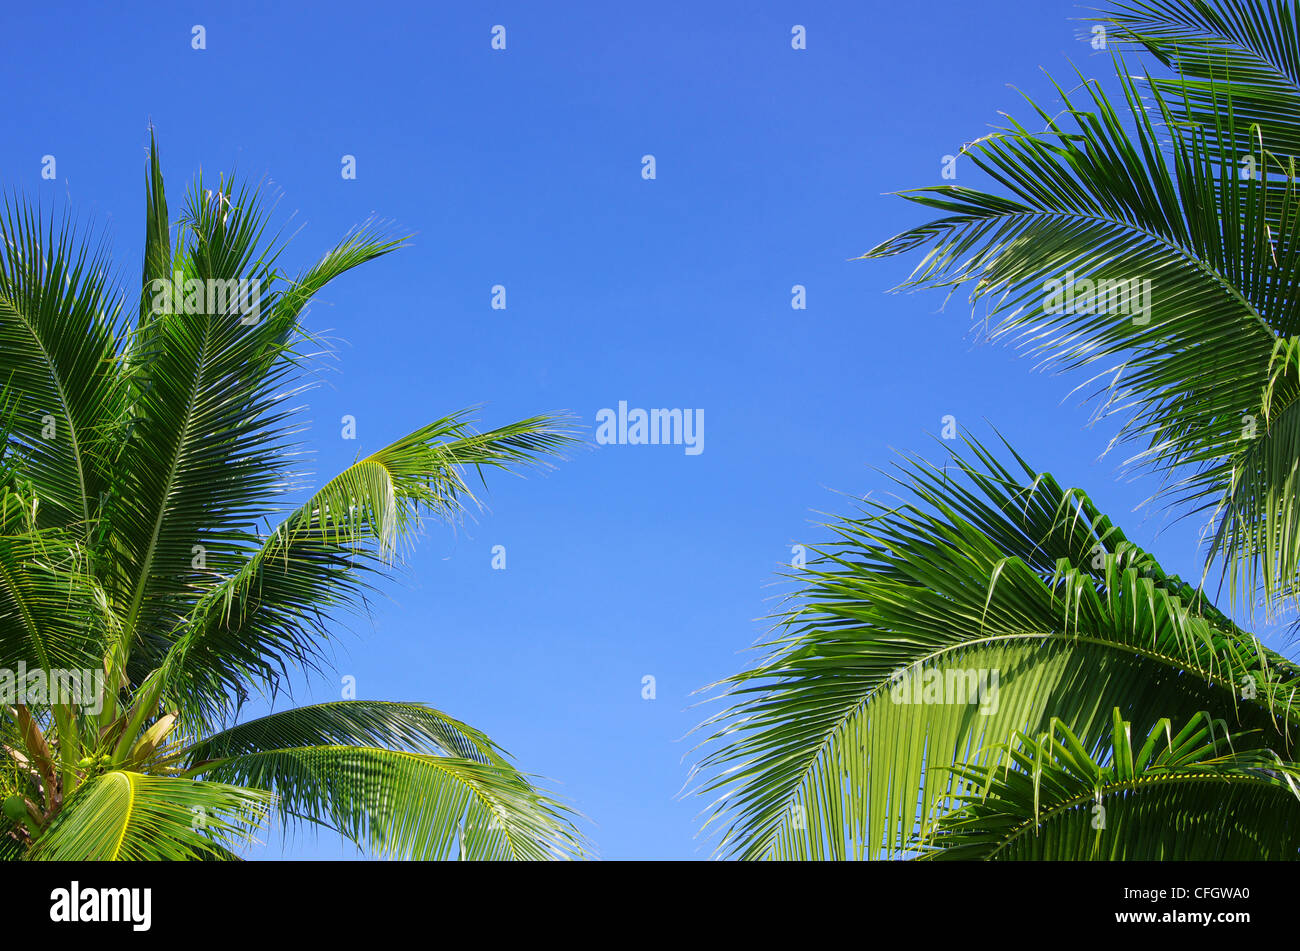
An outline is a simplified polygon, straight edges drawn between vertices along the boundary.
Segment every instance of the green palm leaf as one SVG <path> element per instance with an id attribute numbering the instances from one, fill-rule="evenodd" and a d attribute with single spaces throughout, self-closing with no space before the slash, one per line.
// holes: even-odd
<path id="1" fill-rule="evenodd" d="M 954 770 L 966 783 L 957 808 L 940 819 L 931 838 L 920 844 L 922 858 L 949 860 L 1042 860 L 1239 861 L 1300 858 L 1300 764 L 1282 761 L 1268 750 L 1233 750 L 1248 739 L 1201 713 L 1191 718 L 1175 736 L 1169 719 L 1159 720 L 1140 749 L 1133 750 L 1131 727 L 1115 709 L 1112 747 L 1105 762 L 1091 756 L 1069 728 L 1057 721 L 1038 738 L 1017 734 L 1004 769 L 985 770 L 958 767 Z"/>
<path id="2" fill-rule="evenodd" d="M 383 567 L 417 523 L 421 509 L 441 519 L 456 519 L 474 497 L 464 471 L 546 464 L 546 459 L 574 442 L 560 417 L 537 417 L 484 433 L 475 433 L 464 413 L 433 423 L 364 458 L 325 484 L 314 496 L 288 517 L 232 576 L 211 587 L 191 611 L 162 660 L 170 703 L 190 718 L 209 718 L 228 712 L 230 700 L 255 687 L 274 690 L 288 664 L 314 666 L 323 639 L 340 609 L 354 608 L 369 589 L 365 575 Z"/>
<path id="3" fill-rule="evenodd" d="M 88 535 L 106 489 L 105 449 L 123 394 L 117 383 L 115 358 L 122 331 L 122 295 L 110 284 L 109 263 L 101 248 L 90 249 L 67 224 L 56 231 L 54 219 L 43 223 L 32 209 L 6 203 L 0 213 L 0 386 L 7 386 L 14 403 L 7 439 L 23 454 L 25 476 L 38 488 L 41 504 L 37 514 L 42 526 L 63 525 Z"/>
<path id="4" fill-rule="evenodd" d="M 1279 156 L 1300 156 L 1300 17 L 1294 5 L 1280 0 L 1181 0 L 1177 3 L 1156 3 L 1149 0 L 1117 0 L 1101 17 L 1119 28 L 1120 36 L 1175 70 L 1176 76 L 1156 78 L 1153 85 L 1174 105 L 1180 121 L 1224 135 L 1239 153 L 1255 154 L 1260 146 Z"/>
<path id="5" fill-rule="evenodd" d="M 863 256 L 869 258 L 931 248 L 906 287 L 972 285 L 972 300 L 984 300 L 997 318 L 990 336 L 1015 340 L 1025 350 L 1062 369 L 1097 368 L 1099 414 L 1122 412 L 1129 417 L 1120 435 L 1143 446 L 1133 462 L 1149 465 L 1162 476 L 1161 496 L 1173 507 L 1205 512 L 1218 525 L 1209 555 L 1220 556 L 1231 574 L 1233 595 L 1263 590 L 1267 604 L 1293 592 L 1300 577 L 1300 484 L 1295 471 L 1298 379 L 1291 342 L 1279 353 L 1279 339 L 1300 330 L 1300 300 L 1292 291 L 1300 275 L 1300 244 L 1292 240 L 1300 203 L 1293 178 L 1240 175 L 1237 146 L 1225 130 L 1187 124 L 1157 82 L 1146 105 L 1135 81 L 1121 66 L 1117 77 L 1124 96 L 1119 108 L 1093 81 L 1084 82 L 1083 102 L 1061 91 L 1065 109 L 1060 116 L 1034 105 L 1046 131 L 1037 134 L 1016 123 L 966 149 L 969 160 L 1009 193 L 1008 197 L 947 185 L 908 192 L 906 197 L 944 216 L 885 241 Z M 1232 87 L 1216 92 L 1231 101 Z M 1166 141 L 1163 129 L 1180 130 Z"/>
<path id="6" fill-rule="evenodd" d="M 370 225 L 353 232 L 293 279 L 277 267 L 281 245 L 254 189 L 220 179 L 215 189 L 197 179 L 177 220 L 170 220 L 157 146 L 151 141 L 146 193 L 145 248 L 138 318 L 129 323 L 103 254 L 85 249 L 73 231 L 19 206 L 0 213 L 0 676 L 25 663 L 52 684 L 59 671 L 94 675 L 93 696 L 0 697 L 0 858 L 231 860 L 280 795 L 276 813 L 290 822 L 322 823 L 381 853 L 414 858 L 539 858 L 573 854 L 581 848 L 572 813 L 541 790 L 483 734 L 424 705 L 371 702 L 317 705 L 228 726 L 252 692 L 274 696 L 289 672 L 320 669 L 333 625 L 345 610 L 363 610 L 372 579 L 389 568 L 426 515 L 454 521 L 473 507 L 472 476 L 539 465 L 574 441 L 558 417 L 538 416 L 480 434 L 465 412 L 438 420 L 354 463 L 294 509 L 280 499 L 302 481 L 294 468 L 301 428 L 286 400 L 301 390 L 309 335 L 300 321 L 312 298 L 335 278 L 400 246 Z"/>
<path id="7" fill-rule="evenodd" d="M 1017 474 L 999 465 L 982 445 L 970 442 L 971 461 L 955 455 L 946 471 L 913 460 L 900 465 L 899 482 L 917 502 L 891 507 L 864 501 L 862 515 L 829 525 L 840 539 L 795 576 L 803 587 L 780 617 L 782 631 L 757 667 L 724 681 L 731 705 L 706 724 L 713 732 L 700 792 L 719 796 L 708 824 L 721 830 L 719 852 L 747 858 L 841 858 L 897 855 L 926 830 L 952 789 L 937 769 L 960 762 L 997 762 L 996 746 L 1018 731 L 1039 732 L 1054 717 L 1070 724 L 1085 744 L 1097 749 L 1108 733 L 1110 710 L 1117 705 L 1142 730 L 1166 716 L 1216 709 L 1282 744 L 1300 713 L 1291 700 L 1300 670 L 1237 628 L 1184 582 L 1163 572 L 1150 556 L 1133 545 L 1077 490 L 1067 490 L 1017 457 Z M 1238 698 L 1248 682 L 1252 700 Z"/>
<path id="8" fill-rule="evenodd" d="M 231 850 L 247 839 L 251 827 L 261 820 L 271 796 L 257 790 L 212 782 L 150 776 L 134 772 L 112 771 L 87 782 L 40 839 L 30 855 L 33 859 L 56 861 L 96 861 L 127 860 L 146 861 L 202 859 Z"/>
<path id="9" fill-rule="evenodd" d="M 579 846 L 564 811 L 554 800 L 534 788 L 522 774 L 504 763 L 485 763 L 462 758 L 356 746 L 318 745 L 243 753 L 197 768 L 195 772 L 211 779 L 276 791 L 280 816 L 288 823 L 307 821 L 324 824 L 379 855 L 402 859 L 541 860 L 577 854 Z"/>
<path id="10" fill-rule="evenodd" d="M 271 748 L 328 745 L 382 746 L 418 752 L 439 753 L 485 763 L 503 764 L 505 760 L 494 745 L 484 734 L 436 710 L 420 704 L 365 700 L 331 702 L 292 709 L 268 715 L 207 736 L 186 749 L 184 754 L 192 764 Z"/>
<path id="11" fill-rule="evenodd" d="M 1008 467 L 975 442 L 940 469 L 912 459 L 898 466 L 905 499 L 895 507 L 864 500 L 859 514 L 826 525 L 834 537 L 794 579 L 798 586 L 758 664 L 720 684 L 726 706 L 709 721 L 699 792 L 715 796 L 706 827 L 720 834 L 719 853 L 747 858 L 848 858 L 922 853 L 936 857 L 1295 857 L 1294 730 L 1300 668 L 1237 626 L 1193 584 L 1167 573 L 1077 490 L 1067 490 L 1017 457 Z M 1293 6 L 1269 0 L 1120 0 L 1104 17 L 1126 42 L 1154 55 L 1174 76 L 1134 73 L 1117 57 L 1114 96 L 1086 77 L 1052 109 L 1031 102 L 1032 124 L 1014 121 L 963 150 L 992 190 L 943 185 L 903 193 L 934 217 L 870 249 L 865 258 L 926 251 L 904 288 L 964 286 L 989 311 L 988 337 L 1007 340 L 1050 366 L 1091 372 L 1098 415 L 1123 413 L 1119 439 L 1137 443 L 1132 463 L 1152 469 L 1162 482 L 1155 496 L 1180 515 L 1204 516 L 1210 528 L 1206 570 L 1221 561 L 1232 594 L 1272 607 L 1300 593 L 1300 256 L 1295 156 L 1300 138 L 1300 34 Z M 1233 730 L 1231 754 L 1183 747 L 1204 710 Z M 1113 823 L 1100 839 L 1087 821 L 1094 796 L 1105 800 Z M 1135 732 L 1149 742 L 1135 755 L 1127 739 Z M 1175 741 L 1170 723 L 1192 724 Z"/>

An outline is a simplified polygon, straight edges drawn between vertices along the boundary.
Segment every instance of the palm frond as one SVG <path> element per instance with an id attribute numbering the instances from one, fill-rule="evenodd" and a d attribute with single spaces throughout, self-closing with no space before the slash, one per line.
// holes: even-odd
<path id="1" fill-rule="evenodd" d="M 349 701 L 278 713 L 222 730 L 254 689 L 274 696 L 289 668 L 315 669 L 342 611 L 363 609 L 371 580 L 389 567 L 425 515 L 454 521 L 475 506 L 472 476 L 542 464 L 574 441 L 560 417 L 536 417 L 480 434 L 464 412 L 439 420 L 354 463 L 294 510 L 277 498 L 300 485 L 294 462 L 300 425 L 285 401 L 303 388 L 304 309 L 333 279 L 402 245 L 370 224 L 352 233 L 294 279 L 277 266 L 283 248 L 255 187 L 196 179 L 176 220 L 170 219 L 158 148 L 151 133 L 146 187 L 144 257 L 138 318 L 128 321 L 102 251 L 86 247 L 75 231 L 21 204 L 0 209 L 0 795 L 0 858 L 231 860 L 280 790 L 284 817 L 325 824 L 380 852 L 411 857 L 536 858 L 573 854 L 582 848 L 568 811 L 526 777 L 483 733 L 423 705 Z M 89 672 L 91 696 L 30 695 L 23 665 L 36 681 Z"/>
<path id="2" fill-rule="evenodd" d="M 1291 699 L 1300 670 L 1240 630 L 1187 584 L 1161 570 L 1152 557 L 1131 543 L 1079 490 L 1066 490 L 1016 456 L 1016 473 L 999 465 L 990 452 L 972 439 L 970 461 L 956 455 L 944 470 L 914 460 L 900 463 L 898 481 L 915 501 L 892 507 L 865 501 L 862 515 L 827 526 L 839 537 L 795 576 L 802 589 L 780 616 L 781 632 L 757 667 L 724 681 L 729 707 L 704 725 L 713 730 L 699 792 L 718 796 L 707 826 L 722 830 L 718 852 L 748 858 L 841 858 L 899 854 L 915 836 L 924 834 L 951 789 L 936 769 L 969 759 L 996 761 L 995 747 L 1019 731 L 1037 732 L 1056 716 L 1094 748 L 1104 740 L 1114 705 L 1143 730 L 1163 716 L 1187 717 L 1209 708 L 1284 745 L 1300 712 Z"/>
<path id="3" fill-rule="evenodd" d="M 438 753 L 486 763 L 502 764 L 505 760 L 494 744 L 481 732 L 436 710 L 421 704 L 366 700 L 328 702 L 274 713 L 207 736 L 186 749 L 183 754 L 192 764 L 261 750 L 288 747 L 331 745 L 379 746 L 423 753 Z"/>
<path id="4" fill-rule="evenodd" d="M 243 753 L 198 768 L 197 773 L 212 779 L 276 792 L 281 817 L 289 826 L 309 822 L 324 824 L 378 855 L 402 859 L 443 860 L 456 856 L 472 860 L 541 860 L 574 856 L 580 847 L 566 810 L 508 764 L 359 746 L 318 745 Z"/>
<path id="5" fill-rule="evenodd" d="M 5 387 L 15 404 L 8 438 L 23 457 L 24 474 L 41 498 L 40 525 L 73 528 L 87 536 L 92 532 L 108 482 L 107 463 L 108 443 L 123 395 L 115 360 L 123 335 L 123 299 L 111 282 L 105 250 L 85 244 L 66 220 L 58 229 L 52 215 L 47 221 L 32 207 L 6 202 L 0 213 L 0 387 Z"/>
<path id="6" fill-rule="evenodd" d="M 1281 156 L 1300 156 L 1300 16 L 1294 4 L 1279 0 L 1183 0 L 1156 3 L 1151 0 L 1114 0 L 1099 18 L 1116 26 L 1120 38 L 1152 55 L 1174 71 L 1175 75 L 1153 79 L 1154 85 L 1176 109 L 1180 126 L 1191 125 L 1223 135 L 1238 154 L 1256 154 L 1259 148 Z"/>
<path id="7" fill-rule="evenodd" d="M 1156 723 L 1140 748 L 1134 749 L 1131 723 L 1123 721 L 1116 708 L 1110 749 L 1104 760 L 1091 754 L 1067 726 L 1057 720 L 1039 737 L 1018 734 L 1003 765 L 989 770 L 959 766 L 954 771 L 965 783 L 956 808 L 939 819 L 932 836 L 919 843 L 920 858 L 935 860 L 1255 861 L 1300 858 L 1300 764 L 1284 761 L 1267 749 L 1248 749 L 1250 738 L 1228 732 L 1226 724 L 1199 712 L 1175 733 L 1168 717 Z"/>
<path id="8" fill-rule="evenodd" d="M 240 697 L 250 687 L 273 689 L 289 665 L 313 666 L 339 612 L 353 608 L 369 589 L 369 574 L 384 566 L 415 526 L 422 510 L 444 519 L 458 518 L 473 497 L 465 471 L 540 465 L 574 441 L 559 417 L 536 417 L 483 433 L 475 433 L 463 413 L 434 422 L 362 459 L 332 479 L 282 523 L 237 572 L 208 591 L 189 614 L 163 660 L 171 703 L 194 724 L 227 714 L 230 696 Z"/>
<path id="9" fill-rule="evenodd" d="M 61 861 L 151 861 L 203 859 L 240 847 L 264 813 L 272 797 L 262 791 L 208 781 L 171 777 L 165 778 L 124 771 L 111 771 L 86 782 L 33 847 L 30 857 L 38 860 Z"/>
<path id="10" fill-rule="evenodd" d="M 878 257 L 931 247 L 906 287 L 972 285 L 972 300 L 985 300 L 998 319 L 989 336 L 1011 339 L 1052 365 L 1074 370 L 1108 361 L 1098 374 L 1098 415 L 1124 413 L 1120 436 L 1143 446 L 1132 462 L 1153 468 L 1163 480 L 1158 495 L 1177 511 L 1206 513 L 1217 529 L 1208 559 L 1220 558 L 1233 579 L 1233 597 L 1262 588 L 1268 604 L 1300 590 L 1300 482 L 1292 470 L 1297 387 L 1291 365 L 1283 385 L 1276 385 L 1278 337 L 1300 331 L 1300 300 L 1292 291 L 1300 277 L 1300 244 L 1291 237 L 1300 218 L 1300 196 L 1292 178 L 1241 177 L 1230 139 L 1213 130 L 1183 129 L 1166 142 L 1160 129 L 1178 126 L 1178 114 L 1157 88 L 1147 109 L 1134 79 L 1120 69 L 1123 109 L 1116 108 L 1096 82 L 1085 82 L 1084 103 L 1061 91 L 1066 110 L 1058 117 L 1035 105 L 1046 131 L 1034 134 L 1018 123 L 969 147 L 971 161 L 1010 193 L 1011 198 L 950 186 L 915 190 L 905 196 L 945 216 L 881 243 L 863 257 Z"/>

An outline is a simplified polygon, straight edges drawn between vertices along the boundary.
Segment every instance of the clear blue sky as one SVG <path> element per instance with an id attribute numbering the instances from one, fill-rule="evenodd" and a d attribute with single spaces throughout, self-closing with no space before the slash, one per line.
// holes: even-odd
<path id="1" fill-rule="evenodd" d="M 411 248 L 345 276 L 312 307 L 307 323 L 341 342 L 308 403 L 319 478 L 437 416 L 480 402 L 487 426 L 546 411 L 572 410 L 593 435 L 598 410 L 619 405 L 704 409 L 704 452 L 688 456 L 680 446 L 599 446 L 544 476 L 493 478 L 481 518 L 457 531 L 432 525 L 371 619 L 339 633 L 338 672 L 356 677 L 360 697 L 425 701 L 485 730 L 592 820 L 585 828 L 603 858 L 704 858 L 696 798 L 678 799 L 692 758 L 687 731 L 705 715 L 693 692 L 741 668 L 783 586 L 772 584 L 795 544 L 825 540 L 816 513 L 849 511 L 848 495 L 885 491 L 892 446 L 934 455 L 943 415 L 982 437 L 989 419 L 1035 464 L 1083 487 L 1172 569 L 1194 574 L 1193 527 L 1132 511 L 1152 486 L 1116 481 L 1121 453 L 1098 459 L 1114 427 L 1085 428 L 1089 413 L 1066 393 L 1079 381 L 1040 373 L 1005 348 L 975 345 L 965 298 L 885 294 L 916 263 L 848 260 L 920 217 L 887 191 L 939 182 L 942 157 L 988 131 L 1001 109 L 1027 116 L 1016 88 L 1051 98 L 1041 66 L 1069 80 L 1071 63 L 1102 74 L 1110 67 L 1083 39 L 1082 8 L 1063 0 L 709 3 L 322 3 L 4 4 L 0 74 L 8 94 L 0 150 L 0 182 L 108 232 L 125 281 L 138 281 L 148 124 L 156 126 L 174 210 L 198 168 L 268 180 L 293 240 L 287 261 L 304 264 L 373 213 L 414 236 Z M 331 837 L 300 837 L 255 851 L 268 857 L 355 855 Z M 338 698 L 338 676 L 302 685 L 297 702 Z M 359 442 L 340 440 L 341 415 L 357 416 Z M 807 310 L 791 309 L 791 285 L 807 286 Z M 490 309 L 492 285 L 506 286 L 507 310 Z M 806 26 L 807 50 L 791 49 L 792 25 Z M 191 50 L 192 25 L 205 26 L 207 50 Z M 492 545 L 506 546 L 507 570 L 492 570 Z M 41 180 L 41 158 L 55 155 L 57 180 Z M 958 165 L 958 184 L 981 184 L 972 165 Z M 506 26 L 506 51 L 490 48 L 493 25 Z M 341 178 L 342 155 L 356 156 L 357 179 Z M 657 179 L 642 179 L 641 156 L 655 155 Z M 644 675 L 657 678 L 657 700 L 642 700 Z"/>

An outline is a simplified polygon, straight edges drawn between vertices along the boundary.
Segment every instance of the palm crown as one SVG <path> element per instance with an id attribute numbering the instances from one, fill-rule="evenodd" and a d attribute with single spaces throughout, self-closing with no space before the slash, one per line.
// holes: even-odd
<path id="1" fill-rule="evenodd" d="M 713 719 L 701 790 L 719 796 L 710 823 L 721 831 L 720 852 L 750 858 L 918 856 L 929 858 L 1292 858 L 1300 847 L 1297 749 L 1299 668 L 1210 604 L 1201 582 L 1173 577 L 1076 489 L 1067 489 L 1017 456 L 970 440 L 939 467 L 908 457 L 895 474 L 911 501 L 895 507 L 864 501 L 861 512 L 828 526 L 836 539 L 794 577 L 800 586 L 762 663 L 724 683 L 732 705 Z M 1300 204 L 1295 178 L 1300 145 L 1300 23 L 1293 5 L 1276 0 L 1132 0 L 1115 4 L 1101 21 L 1114 41 L 1156 61 L 1157 74 L 1135 74 L 1116 56 L 1117 99 L 1083 78 L 1058 112 L 1030 103 L 1042 131 L 1014 122 L 962 153 L 998 186 L 995 192 L 944 184 L 905 194 L 939 216 L 872 249 L 866 259 L 928 249 L 908 286 L 966 287 L 992 312 L 991 334 L 1065 369 L 1095 368 L 1099 414 L 1124 413 L 1120 439 L 1137 444 L 1131 463 L 1154 472 L 1159 502 L 1209 524 L 1207 568 L 1221 566 L 1233 597 L 1272 612 L 1290 610 L 1300 592 Z"/>
<path id="2" fill-rule="evenodd" d="M 145 260 L 138 312 L 108 279 L 105 255 L 20 204 L 0 216 L 0 671 L 11 673 L 0 709 L 0 856 L 47 859 L 233 858 L 244 839 L 270 818 L 324 825 L 379 853 L 409 858 L 540 858 L 573 854 L 580 848 L 570 812 L 532 782 L 482 733 L 423 704 L 348 700 L 302 707 L 236 723 L 240 706 L 250 695 L 273 695 L 291 671 L 319 669 L 332 624 L 362 598 L 424 514 L 454 519 L 474 497 L 464 473 L 542 464 L 571 441 L 561 417 L 538 417 L 479 434 L 464 413 L 443 418 L 357 461 L 289 511 L 276 498 L 299 485 L 291 466 L 301 428 L 284 401 L 300 390 L 307 337 L 300 319 L 308 302 L 333 278 L 400 245 L 368 228 L 355 232 L 292 280 L 275 267 L 279 253 L 254 190 L 195 183 L 179 221 L 170 221 L 156 146 L 151 146 L 147 185 Z"/>

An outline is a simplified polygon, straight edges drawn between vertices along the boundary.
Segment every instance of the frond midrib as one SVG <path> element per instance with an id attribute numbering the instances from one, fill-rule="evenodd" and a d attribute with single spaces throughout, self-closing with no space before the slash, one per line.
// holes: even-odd
<path id="1" fill-rule="evenodd" d="M 129 640 L 123 647 L 128 650 L 136 635 L 135 626 L 143 601 L 145 591 L 150 581 L 152 564 L 156 552 L 157 544 L 177 479 L 181 459 L 184 454 L 199 397 L 206 364 L 207 351 L 211 341 L 211 322 L 204 322 L 203 342 L 192 380 L 191 397 L 187 404 L 184 424 L 176 442 L 176 448 L 170 463 L 164 491 L 160 494 L 157 513 L 149 542 L 129 609 L 122 627 L 122 636 Z"/>
<path id="2" fill-rule="evenodd" d="M 1214 680 L 1222 687 L 1230 689 L 1236 686 L 1233 682 L 1174 657 L 1138 646 L 1090 635 L 1057 632 L 1021 632 L 1013 634 L 988 635 L 941 647 L 913 663 L 920 665 L 944 655 L 975 646 L 986 646 L 998 641 L 1030 640 L 1082 642 L 1113 649 L 1129 656 L 1138 656 L 1153 660 L 1171 669 L 1202 675 L 1208 680 Z M 782 803 L 787 807 L 793 803 L 798 791 L 804 788 L 808 778 L 846 724 L 855 717 L 889 685 L 890 681 L 884 680 L 869 691 L 829 728 L 820 744 L 808 757 L 808 765 L 792 785 L 792 793 L 783 798 Z M 1300 710 L 1287 706 L 1287 719 L 1300 723 Z M 766 859 L 776 847 L 775 841 L 771 841 L 761 854 Z M 779 825 L 773 832 L 773 837 L 784 827 Z M 1260 711 L 1271 714 L 1270 710 L 1260 707 Z"/>
<path id="3" fill-rule="evenodd" d="M 379 747 L 353 746 L 338 744 L 325 744 L 316 746 L 289 747 L 250 751 L 225 757 L 203 764 L 203 772 L 237 760 L 286 753 L 349 752 L 367 752 L 410 759 L 423 765 L 432 766 L 442 772 L 448 779 L 464 788 L 473 795 L 490 814 L 497 815 L 497 811 L 489 800 L 472 784 L 467 782 L 438 762 L 442 757 L 431 754 L 421 754 Z M 522 855 L 515 837 L 511 835 L 509 824 L 503 822 L 500 829 L 509 844 L 511 855 L 517 858 Z M 476 766 L 486 765 L 466 760 Z"/>
<path id="4" fill-rule="evenodd" d="M 1217 269 L 1178 242 L 1150 229 L 1126 220 L 1068 210 L 1037 209 L 1025 205 L 1027 210 L 976 218 L 980 221 L 1008 221 L 1018 219 L 1063 219 L 1107 225 L 1137 235 L 1141 235 L 1173 252 L 1182 260 L 1210 278 L 1216 287 L 1222 289 L 1252 316 L 1273 341 L 1278 334 L 1250 300 L 1243 295 L 1239 288 Z M 978 287 L 979 281 L 973 274 L 959 278 L 950 278 L 937 282 L 935 286 L 952 286 L 975 280 Z M 910 279 L 904 286 L 915 285 Z"/>
<path id="5" fill-rule="evenodd" d="M 1204 774 L 1171 772 L 1157 775 L 1145 775 L 1129 780 L 1107 783 L 1089 792 L 1082 793 L 1064 800 L 1017 825 L 987 856 L 991 859 L 1027 832 L 1060 814 L 1079 805 L 1117 793 L 1133 791 L 1158 785 L 1211 783 L 1250 784 L 1276 788 L 1276 784 L 1265 778 L 1244 773 L 1225 774 L 1213 773 Z"/>

